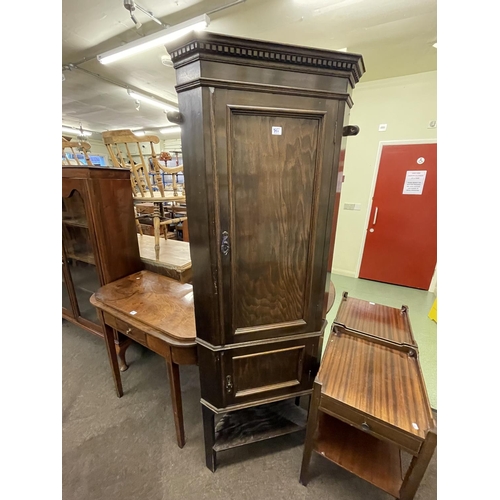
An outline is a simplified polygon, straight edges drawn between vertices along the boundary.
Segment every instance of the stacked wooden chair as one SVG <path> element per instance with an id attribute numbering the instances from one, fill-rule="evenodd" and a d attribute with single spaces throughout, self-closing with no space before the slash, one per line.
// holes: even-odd
<path id="1" fill-rule="evenodd" d="M 154 145 L 160 142 L 159 138 L 153 135 L 137 136 L 129 129 L 106 131 L 101 134 L 114 167 L 125 168 L 129 169 L 135 208 L 142 204 L 153 204 L 153 227 L 155 242 L 155 254 L 158 261 L 160 250 L 160 238 L 161 226 L 165 227 L 165 240 L 167 236 L 167 227 L 171 224 L 179 222 L 182 218 L 165 217 L 166 204 L 173 205 L 186 202 L 184 192 L 180 193 L 177 185 L 176 174 L 182 171 L 182 167 L 168 167 L 160 164 L 160 155 L 155 150 Z M 172 186 L 169 190 L 163 183 L 162 173 L 171 174 L 172 178 Z M 140 233 L 142 233 L 136 211 L 136 219 Z"/>
<path id="2" fill-rule="evenodd" d="M 86 165 L 92 166 L 93 164 L 89 157 L 88 152 L 92 148 L 88 142 L 80 141 L 70 141 L 62 137 L 62 149 L 63 165 L 85 165 L 79 159 L 77 155 L 83 153 L 84 157 L 86 161 Z M 74 158 L 71 160 L 66 156 L 70 151 Z"/>

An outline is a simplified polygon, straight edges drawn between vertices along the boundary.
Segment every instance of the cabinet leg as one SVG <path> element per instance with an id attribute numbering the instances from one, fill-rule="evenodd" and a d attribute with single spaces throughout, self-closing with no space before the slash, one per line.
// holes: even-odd
<path id="1" fill-rule="evenodd" d="M 122 373 L 128 369 L 128 365 L 126 362 L 126 356 L 125 358 L 126 351 L 131 344 L 132 343 L 131 339 L 127 339 L 123 341 L 122 341 L 118 344 L 115 343 L 115 348 L 118 359 L 119 369 Z"/>
<path id="2" fill-rule="evenodd" d="M 205 457 L 206 459 L 206 466 L 214 473 L 216 469 L 216 453 L 213 448 L 215 441 L 215 416 L 213 412 L 202 404 L 203 425 L 204 429 Z"/>
<path id="3" fill-rule="evenodd" d="M 167 369 L 169 377 L 170 387 L 176 433 L 178 447 L 182 449 L 185 444 L 185 438 L 183 418 L 182 402 L 179 369 L 179 365 L 167 359 L 166 358 Z"/>
<path id="4" fill-rule="evenodd" d="M 98 308 L 98 313 L 101 323 L 104 334 L 105 342 L 108 354 L 108 358 L 111 366 L 115 387 L 117 396 L 120 397 L 123 395 L 123 391 L 119 366 L 118 359 L 115 348 L 114 336 L 114 332 L 112 328 L 105 324 L 103 314 Z"/>
<path id="5" fill-rule="evenodd" d="M 302 485 L 306 486 L 309 479 L 309 468 L 313 447 L 313 441 L 317 426 L 317 417 L 321 391 L 321 386 L 315 382 L 312 396 L 310 400 L 309 410 L 303 456 L 299 480 Z"/>

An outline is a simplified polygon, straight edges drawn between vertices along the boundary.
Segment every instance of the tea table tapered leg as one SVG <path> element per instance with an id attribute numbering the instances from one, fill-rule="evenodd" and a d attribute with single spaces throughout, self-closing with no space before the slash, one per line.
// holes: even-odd
<path id="1" fill-rule="evenodd" d="M 118 397 L 121 397 L 123 395 L 123 391 L 119 366 L 117 354 L 115 348 L 114 336 L 114 332 L 112 328 L 105 324 L 103 315 L 102 311 L 98 310 L 98 314 L 100 319 L 104 334 L 104 337 L 108 354 L 108 358 L 111 366 L 116 392 Z"/>
<path id="2" fill-rule="evenodd" d="M 174 419 L 176 431 L 177 441 L 179 448 L 183 448 L 185 444 L 185 437 L 183 419 L 183 415 L 181 391 L 179 369 L 179 365 L 166 358 L 167 369 L 169 377 L 171 397 L 174 415 Z"/>

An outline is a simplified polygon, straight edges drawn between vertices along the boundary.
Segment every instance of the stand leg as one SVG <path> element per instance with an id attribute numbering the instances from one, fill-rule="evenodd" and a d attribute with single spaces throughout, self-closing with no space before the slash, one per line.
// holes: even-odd
<path id="1" fill-rule="evenodd" d="M 215 416 L 213 412 L 209 409 L 203 405 L 202 406 L 205 450 L 206 466 L 213 472 L 215 472 L 216 466 L 216 453 L 213 449 L 215 442 Z"/>
<path id="2" fill-rule="evenodd" d="M 308 480 L 308 475 L 310 462 L 313 449 L 313 440 L 317 425 L 317 416 L 319 403 L 321 392 L 321 386 L 315 382 L 313 392 L 310 402 L 306 434 L 299 482 L 306 487 Z"/>
<path id="3" fill-rule="evenodd" d="M 437 435 L 434 429 L 429 431 L 424 442 L 421 447 L 417 457 L 413 457 L 400 489 L 400 494 L 399 498 L 402 500 L 412 500 L 417 492 L 418 488 L 435 450 L 437 442 Z"/>
<path id="4" fill-rule="evenodd" d="M 97 309 L 101 324 L 103 329 L 105 342 L 108 354 L 108 358 L 111 366 L 115 387 L 117 396 L 120 397 L 123 395 L 123 391 L 120 372 L 118 362 L 118 360 L 115 348 L 114 337 L 114 333 L 113 329 L 109 326 L 105 324 L 103 314 L 101 310 Z"/>
<path id="5" fill-rule="evenodd" d="M 171 397 L 174 415 L 174 419 L 178 446 L 181 448 L 185 445 L 185 437 L 183 419 L 182 401 L 181 392 L 179 370 L 179 365 L 166 358 L 167 369 L 169 377 Z"/>

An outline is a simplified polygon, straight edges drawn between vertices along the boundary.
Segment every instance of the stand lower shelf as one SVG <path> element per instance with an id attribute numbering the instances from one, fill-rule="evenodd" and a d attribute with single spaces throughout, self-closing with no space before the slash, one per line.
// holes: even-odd
<path id="1" fill-rule="evenodd" d="M 402 466 L 400 449 L 396 445 L 378 439 L 354 427 L 324 413 L 319 411 L 318 422 L 318 434 L 313 448 L 315 452 L 350 472 L 355 474 L 393 496 L 398 498 L 403 478 Z"/>
<path id="2" fill-rule="evenodd" d="M 304 430 L 307 422 L 307 411 L 294 404 L 293 400 L 286 400 L 236 411 L 225 414 L 217 424 L 215 430 L 215 443 L 212 449 L 217 452 L 284 435 Z"/>

